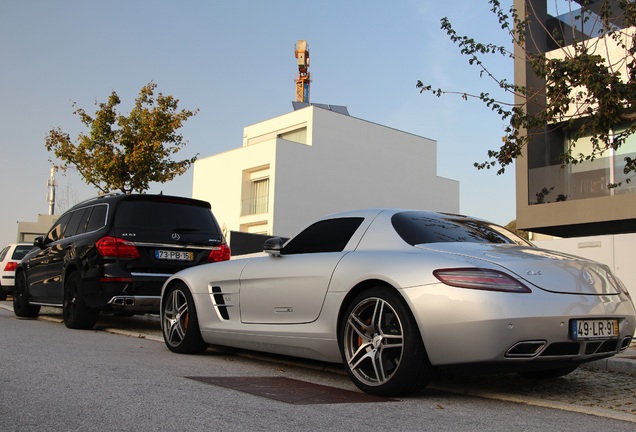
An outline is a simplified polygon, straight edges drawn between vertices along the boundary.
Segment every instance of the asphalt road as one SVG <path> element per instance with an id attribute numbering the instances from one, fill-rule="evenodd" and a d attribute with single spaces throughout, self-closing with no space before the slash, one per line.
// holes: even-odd
<path id="1" fill-rule="evenodd" d="M 632 376 L 587 370 L 578 371 L 565 378 L 539 382 L 508 376 L 486 377 L 441 377 L 419 396 L 387 402 L 294 405 L 193 380 L 187 377 L 286 377 L 352 391 L 358 391 L 338 367 L 247 353 L 224 353 L 211 350 L 200 356 L 177 355 L 169 352 L 157 336 L 158 326 L 156 319 L 101 319 L 95 331 L 74 331 L 65 328 L 55 313 L 38 320 L 19 320 L 10 310 L 0 309 L 0 342 L 1 380 L 0 431 L 135 431 L 166 430 L 197 431 L 274 430 L 279 431 L 357 430 L 506 431 L 514 430 L 535 431 L 635 431 L 636 413 L 618 407 L 633 406 L 635 400 Z M 602 406 L 606 401 L 614 407 Z"/>

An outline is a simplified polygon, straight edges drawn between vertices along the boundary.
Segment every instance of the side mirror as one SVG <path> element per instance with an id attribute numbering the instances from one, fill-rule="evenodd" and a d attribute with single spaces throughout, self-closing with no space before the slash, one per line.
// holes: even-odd
<path id="1" fill-rule="evenodd" d="M 39 236 L 35 238 L 33 244 L 34 246 L 39 248 L 42 249 L 44 244 L 44 238 L 43 236 Z"/>
<path id="2" fill-rule="evenodd" d="M 274 237 L 267 240 L 264 244 L 263 251 L 271 256 L 279 256 L 282 248 L 283 243 L 281 237 Z"/>

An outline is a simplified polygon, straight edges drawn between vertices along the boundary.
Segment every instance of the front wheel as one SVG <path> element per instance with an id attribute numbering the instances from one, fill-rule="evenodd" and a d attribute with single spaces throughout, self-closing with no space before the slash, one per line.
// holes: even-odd
<path id="1" fill-rule="evenodd" d="M 192 295 L 186 285 L 182 283 L 178 283 L 170 288 L 166 294 L 162 303 L 161 318 L 162 332 L 166 346 L 173 352 L 184 354 L 199 354 L 205 351 L 208 345 L 202 338 Z"/>
<path id="2" fill-rule="evenodd" d="M 13 297 L 13 305 L 14 313 L 17 317 L 28 318 L 34 318 L 38 316 L 40 310 L 40 306 L 29 305 L 28 296 L 26 275 L 22 272 L 21 272 L 16 275 Z"/>
<path id="3" fill-rule="evenodd" d="M 433 368 L 430 363 L 416 323 L 410 311 L 400 296 L 386 287 L 379 287 L 362 292 L 349 305 L 344 316 L 345 320 L 340 327 L 339 342 L 344 365 L 349 376 L 356 385 L 366 393 L 383 396 L 406 395 L 420 390 L 426 386 L 433 377 Z"/>
<path id="4" fill-rule="evenodd" d="M 82 295 L 81 275 L 76 271 L 69 274 L 66 279 L 64 286 L 63 309 L 63 319 L 67 328 L 76 329 L 92 329 L 96 323 L 99 315 L 99 310 L 87 306 L 84 301 Z"/>

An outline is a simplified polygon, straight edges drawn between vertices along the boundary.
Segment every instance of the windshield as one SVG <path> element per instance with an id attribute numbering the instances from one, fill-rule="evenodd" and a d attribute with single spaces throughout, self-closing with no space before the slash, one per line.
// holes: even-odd
<path id="1" fill-rule="evenodd" d="M 392 216 L 392 223 L 394 228 L 404 241 L 411 245 L 445 242 L 462 242 L 485 243 L 516 244 L 530 246 L 529 242 L 500 226 L 481 220 L 452 215 L 441 215 L 422 212 L 401 212 Z"/>

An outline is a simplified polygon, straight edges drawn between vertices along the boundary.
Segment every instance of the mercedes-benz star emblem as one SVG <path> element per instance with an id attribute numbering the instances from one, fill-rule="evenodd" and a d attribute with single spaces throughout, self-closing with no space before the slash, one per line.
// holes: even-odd
<path id="1" fill-rule="evenodd" d="M 172 239 L 176 241 L 180 240 L 180 235 L 177 233 L 173 233 L 172 235 Z"/>

